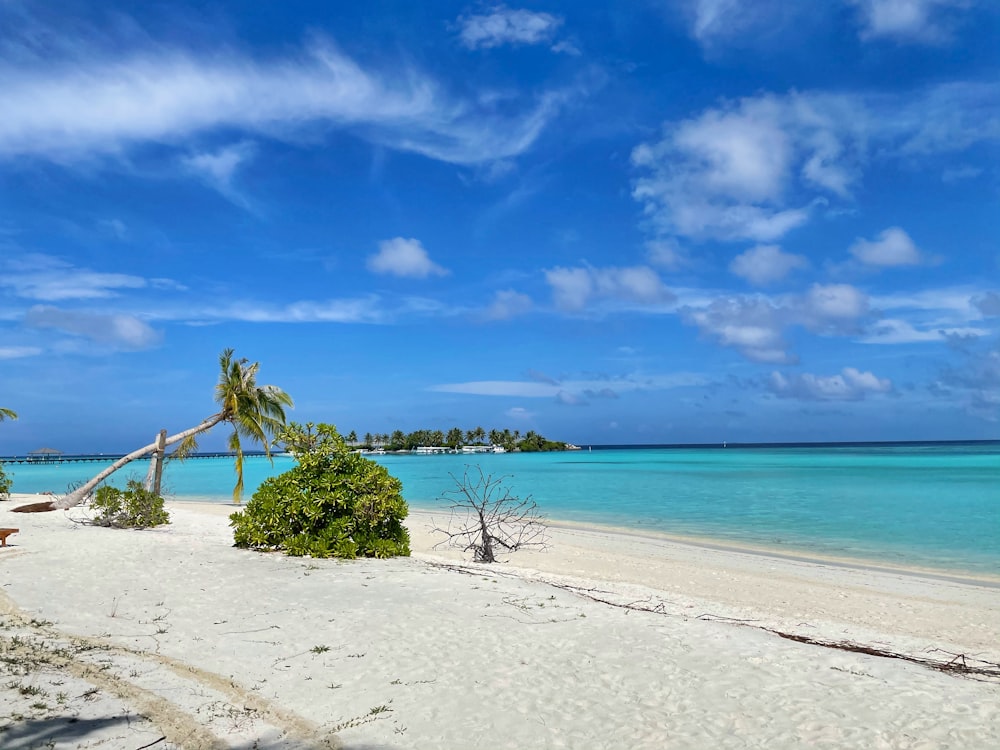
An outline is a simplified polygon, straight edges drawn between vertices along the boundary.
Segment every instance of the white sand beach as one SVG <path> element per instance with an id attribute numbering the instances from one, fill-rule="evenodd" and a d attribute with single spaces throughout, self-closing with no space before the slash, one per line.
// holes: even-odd
<path id="1" fill-rule="evenodd" d="M 168 502 L 172 524 L 148 531 L 109 530 L 73 523 L 84 511 L 12 514 L 25 495 L 0 504 L 0 527 L 18 527 L 0 554 L 0 748 L 346 748 L 357 750 L 420 748 L 1000 748 L 1000 679 L 956 675 L 900 660 L 791 641 L 769 630 L 834 642 L 847 641 L 925 659 L 1000 662 L 1000 582 L 786 557 L 594 528 L 553 525 L 549 550 L 517 553 L 504 565 L 464 564 L 456 551 L 434 549 L 428 513 L 412 513 L 413 557 L 387 560 L 317 560 L 234 549 L 227 518 L 232 506 Z"/>

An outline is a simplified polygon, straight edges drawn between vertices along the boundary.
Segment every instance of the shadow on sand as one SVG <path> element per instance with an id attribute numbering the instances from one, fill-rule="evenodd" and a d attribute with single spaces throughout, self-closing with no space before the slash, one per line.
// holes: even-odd
<path id="1" fill-rule="evenodd" d="M 11 725 L 0 733 L 0 746 L 7 748 L 43 748 L 58 744 L 71 747 L 79 745 L 88 735 L 121 725 L 127 725 L 132 717 L 122 715 L 113 717 L 86 719 L 63 716 L 24 720 Z"/>

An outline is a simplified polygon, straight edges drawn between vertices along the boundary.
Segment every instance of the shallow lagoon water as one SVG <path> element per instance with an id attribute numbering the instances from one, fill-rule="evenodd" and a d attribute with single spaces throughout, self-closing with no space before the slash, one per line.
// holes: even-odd
<path id="1" fill-rule="evenodd" d="M 755 545 L 782 550 L 1000 575 L 1000 443 L 944 444 L 920 445 L 691 448 L 617 448 L 543 454 L 417 455 L 385 455 L 376 458 L 403 482 L 403 494 L 415 508 L 444 508 L 442 497 L 469 466 L 504 478 L 514 494 L 531 495 L 549 517 Z M 229 503 L 234 479 L 231 458 L 211 458 L 167 463 L 165 492 L 180 499 L 202 498 Z M 90 477 L 102 467 L 97 463 L 7 465 L 17 492 L 65 491 L 68 483 Z M 264 457 L 249 457 L 246 466 L 246 498 L 263 480 L 294 465 L 290 457 L 276 457 L 273 466 Z M 118 472 L 116 483 L 145 475 L 145 462 Z"/>

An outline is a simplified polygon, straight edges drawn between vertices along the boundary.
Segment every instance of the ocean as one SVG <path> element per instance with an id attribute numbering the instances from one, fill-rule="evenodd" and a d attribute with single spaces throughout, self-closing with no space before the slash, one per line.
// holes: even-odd
<path id="1" fill-rule="evenodd" d="M 502 478 L 515 495 L 531 495 L 547 517 L 762 547 L 790 554 L 823 555 L 862 561 L 1000 576 L 1000 442 L 781 446 L 677 447 L 597 447 L 571 452 L 535 454 L 437 455 L 384 455 L 375 458 L 402 481 L 404 498 L 416 509 L 445 509 L 445 496 L 468 466 Z M 231 458 L 204 458 L 168 463 L 164 480 L 167 497 L 230 502 L 234 478 Z M 69 483 L 89 478 L 100 470 L 102 463 L 6 464 L 16 492 L 65 492 Z M 264 457 L 253 456 L 246 463 L 246 500 L 263 479 L 292 467 L 291 457 L 276 457 L 273 466 Z M 145 475 L 145 462 L 120 470 L 115 483 Z"/>

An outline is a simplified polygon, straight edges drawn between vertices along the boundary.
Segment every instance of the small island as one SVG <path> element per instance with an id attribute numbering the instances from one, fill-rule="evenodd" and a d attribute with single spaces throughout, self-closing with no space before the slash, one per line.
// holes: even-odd
<path id="1" fill-rule="evenodd" d="M 455 427 L 447 431 L 422 429 L 407 434 L 398 429 L 391 433 L 366 433 L 361 437 L 353 430 L 345 435 L 347 444 L 362 452 L 379 453 L 416 453 L 420 454 L 469 453 L 546 452 L 556 451 L 579 450 L 578 446 L 566 442 L 551 440 L 531 430 L 522 435 L 519 430 L 493 429 L 488 432 L 481 427 L 467 430 Z"/>

